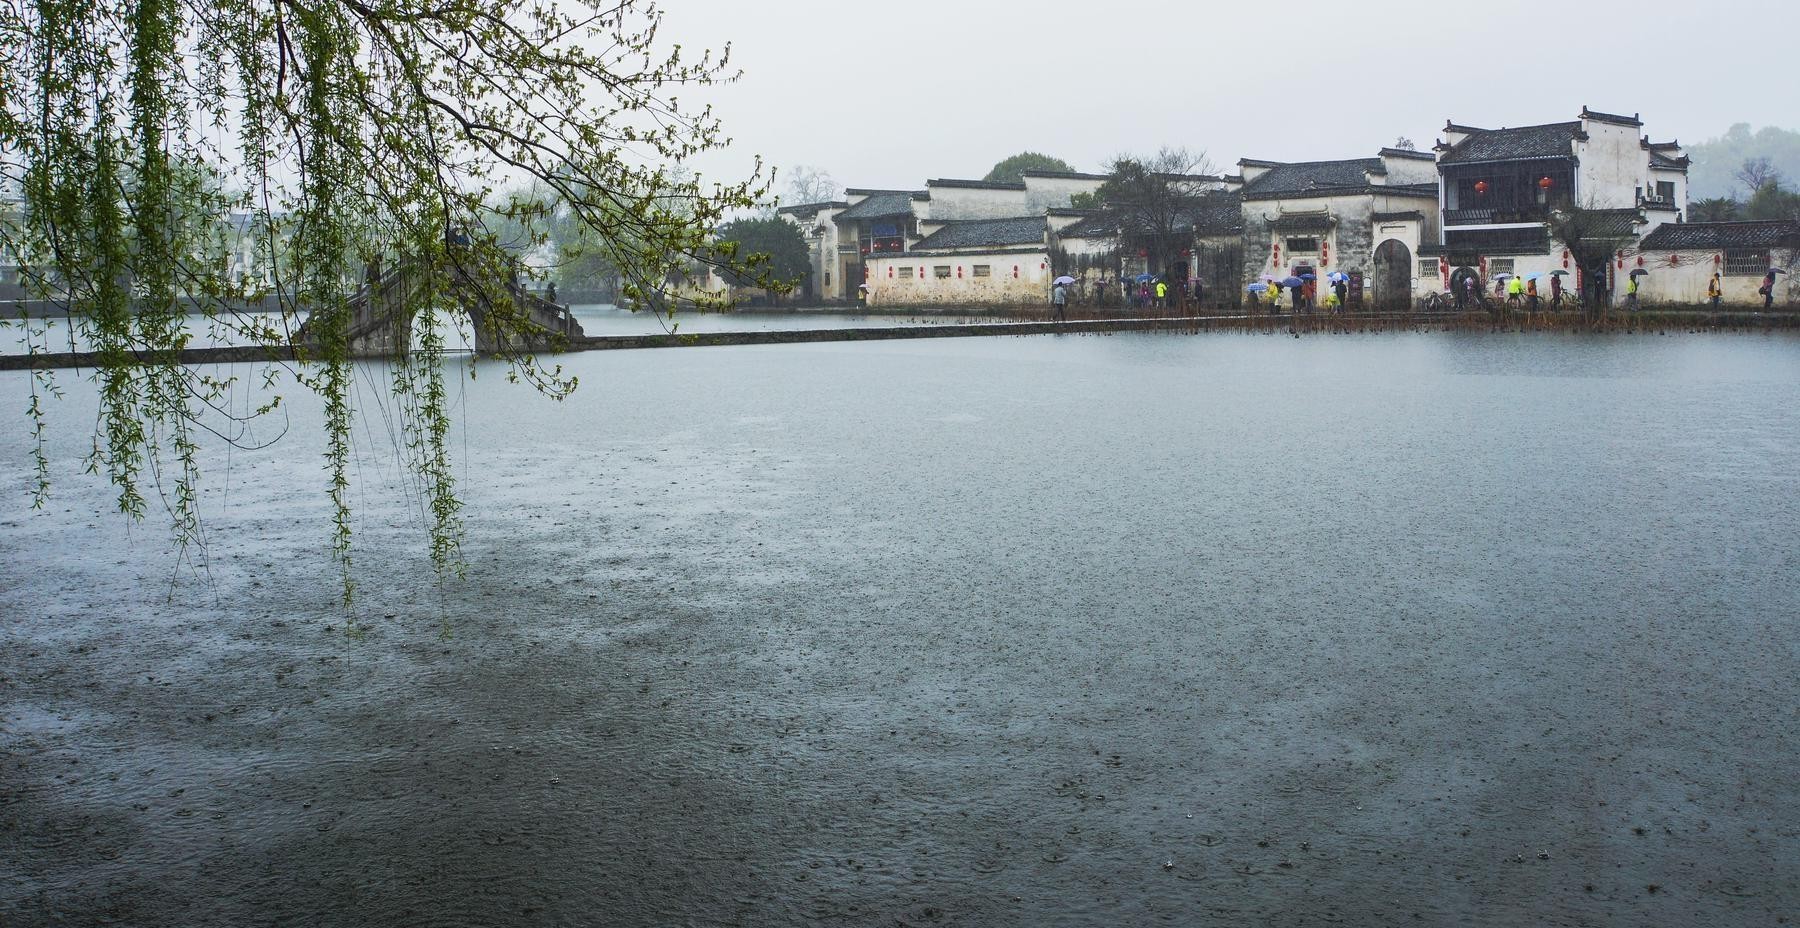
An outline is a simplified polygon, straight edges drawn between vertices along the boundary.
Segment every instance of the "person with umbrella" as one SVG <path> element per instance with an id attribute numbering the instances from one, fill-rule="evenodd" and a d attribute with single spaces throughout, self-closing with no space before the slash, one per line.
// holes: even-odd
<path id="1" fill-rule="evenodd" d="M 1528 312 L 1534 313 L 1538 311 L 1540 300 L 1537 280 L 1539 275 L 1534 274 L 1526 280 L 1526 299 Z"/>
<path id="2" fill-rule="evenodd" d="M 1710 305 L 1715 311 L 1719 309 L 1722 296 L 1722 283 L 1720 274 L 1716 269 L 1709 281 L 1708 288 L 1708 299 Z"/>
<path id="3" fill-rule="evenodd" d="M 1562 277 L 1562 272 L 1552 272 L 1551 279 L 1552 307 L 1560 311 L 1561 304 L 1563 297 L 1563 289 L 1561 281 Z"/>
<path id="4" fill-rule="evenodd" d="M 1067 321 L 1066 308 L 1068 295 L 1067 284 L 1073 283 L 1073 278 L 1064 276 L 1056 279 L 1052 293 L 1052 301 L 1057 318 L 1061 321 Z"/>
<path id="5" fill-rule="evenodd" d="M 1636 311 L 1639 307 L 1639 278 L 1647 272 L 1642 269 L 1636 269 L 1631 272 L 1628 279 L 1626 295 L 1626 306 L 1629 311 Z"/>
<path id="6" fill-rule="evenodd" d="M 1333 289 L 1337 300 L 1337 308 L 1340 313 L 1347 307 L 1348 276 L 1342 273 L 1336 273 L 1334 277 Z"/>
<path id="7" fill-rule="evenodd" d="M 1781 272 L 1772 267 L 1766 274 L 1759 292 L 1764 298 L 1764 309 L 1772 309 L 1773 296 L 1775 288 L 1777 274 Z"/>

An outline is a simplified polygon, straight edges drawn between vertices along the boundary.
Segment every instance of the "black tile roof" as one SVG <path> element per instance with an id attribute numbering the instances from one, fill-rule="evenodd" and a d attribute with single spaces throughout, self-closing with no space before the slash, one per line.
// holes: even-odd
<path id="1" fill-rule="evenodd" d="M 1688 167 L 1690 162 L 1686 157 L 1678 158 L 1672 158 L 1653 148 L 1650 152 L 1650 163 L 1652 167 L 1673 170 L 1684 170 Z"/>
<path id="2" fill-rule="evenodd" d="M 1800 223 L 1789 221 L 1742 221 L 1743 222 L 1674 223 L 1664 224 L 1643 239 L 1640 250 L 1688 250 L 1741 248 L 1800 247 Z"/>
<path id="3" fill-rule="evenodd" d="M 1045 239 L 1046 223 L 1044 217 L 1019 217 L 1005 219 L 950 221 L 917 243 L 913 249 L 920 251 L 955 248 L 1001 247 L 1043 243 Z"/>
<path id="4" fill-rule="evenodd" d="M 934 187 L 1023 191 L 1027 188 L 1023 182 L 993 182 L 977 180 L 955 179 L 940 179 L 927 180 L 927 187 Z"/>
<path id="5" fill-rule="evenodd" d="M 1445 152 L 1439 160 L 1439 164 L 1474 163 L 1566 156 L 1573 156 L 1572 143 L 1583 134 L 1582 122 L 1575 121 L 1535 126 L 1493 130 L 1470 130 L 1471 135 Z"/>
<path id="6" fill-rule="evenodd" d="M 1079 172 L 1070 172 L 1043 170 L 1026 170 L 1021 172 L 1021 176 L 1058 179 L 1098 180 L 1102 181 L 1110 179 L 1110 175 Z"/>
<path id="7" fill-rule="evenodd" d="M 1628 237 L 1636 234 L 1637 227 L 1644 222 L 1644 216 L 1636 209 L 1597 209 L 1588 211 L 1594 218 L 1588 228 L 1590 237 L 1597 239 L 1601 238 Z"/>
<path id="8" fill-rule="evenodd" d="M 1288 163 L 1277 163 L 1263 175 L 1248 183 L 1243 189 L 1244 196 L 1263 197 L 1288 193 L 1313 192 L 1338 188 L 1362 188 L 1369 185 L 1368 174 L 1385 175 L 1385 166 L 1379 157 L 1331 161 Z M 1256 166 L 1271 163 L 1246 160 L 1245 164 Z"/>
<path id="9" fill-rule="evenodd" d="M 1374 212 L 1371 216 L 1371 222 L 1390 222 L 1414 220 L 1423 221 L 1425 217 L 1422 211 L 1413 211 L 1383 212 Z"/>
<path id="10" fill-rule="evenodd" d="M 821 210 L 831 208 L 844 208 L 848 204 L 842 201 L 827 201 L 783 206 L 777 210 L 778 215 L 791 214 L 799 218 L 806 219 L 814 218 Z"/>
<path id="11" fill-rule="evenodd" d="M 1621 115 L 1594 111 L 1584 106 L 1581 114 L 1584 118 L 1621 125 L 1639 127 L 1643 125 L 1640 116 L 1635 114 L 1629 117 Z"/>
<path id="12" fill-rule="evenodd" d="M 867 191 L 867 198 L 851 206 L 835 216 L 834 221 L 850 221 L 879 219 L 912 214 L 913 191 Z M 866 191 L 851 191 L 856 194 Z"/>
<path id="13" fill-rule="evenodd" d="M 1242 232 L 1241 197 L 1235 193 L 1218 192 L 1199 196 L 1191 203 L 1178 208 L 1173 218 L 1173 224 L 1178 227 L 1191 225 L 1200 236 L 1216 236 Z M 1118 235 L 1123 224 L 1123 218 L 1114 211 L 1102 210 L 1063 229 L 1058 235 L 1065 238 L 1104 238 Z"/>

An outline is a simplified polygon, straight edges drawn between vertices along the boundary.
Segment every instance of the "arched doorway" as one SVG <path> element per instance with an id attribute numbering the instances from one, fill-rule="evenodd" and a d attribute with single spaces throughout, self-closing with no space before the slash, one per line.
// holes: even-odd
<path id="1" fill-rule="evenodd" d="M 1380 306 L 1392 308 L 1406 306 L 1411 302 L 1412 256 L 1409 248 L 1399 240 L 1389 239 L 1382 242 L 1374 251 L 1372 285 L 1374 302 Z"/>

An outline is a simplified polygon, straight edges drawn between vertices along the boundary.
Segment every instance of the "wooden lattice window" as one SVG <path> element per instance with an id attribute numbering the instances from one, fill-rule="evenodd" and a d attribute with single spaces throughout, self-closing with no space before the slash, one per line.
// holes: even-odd
<path id="1" fill-rule="evenodd" d="M 1760 277 L 1765 275 L 1771 267 L 1769 249 L 1727 248 L 1724 253 L 1724 273 L 1729 276 L 1749 276 Z"/>

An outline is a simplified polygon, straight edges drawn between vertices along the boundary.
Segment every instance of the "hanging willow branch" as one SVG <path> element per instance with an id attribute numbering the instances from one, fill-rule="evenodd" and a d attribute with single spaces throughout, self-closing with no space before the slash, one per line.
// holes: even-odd
<path id="1" fill-rule="evenodd" d="M 90 466 L 113 482 L 123 512 L 144 515 L 146 473 L 170 475 L 162 493 L 182 542 L 198 542 L 196 429 L 231 405 L 221 399 L 237 382 L 206 379 L 180 366 L 187 313 L 201 311 L 246 339 L 278 344 L 304 313 L 312 348 L 297 378 L 324 398 L 335 551 L 350 599 L 350 472 L 353 376 L 349 302 L 367 266 L 406 267 L 411 277 L 396 303 L 418 345 L 401 345 L 391 383 L 402 416 L 405 456 L 425 488 L 432 557 L 442 571 L 455 569 L 460 507 L 454 493 L 438 321 L 479 311 L 502 337 L 534 329 L 512 296 L 520 241 L 501 242 L 492 227 L 524 225 L 526 246 L 545 242 L 548 221 L 577 224 L 622 274 L 624 298 L 660 306 L 696 264 L 736 263 L 708 245 L 709 230 L 768 192 L 761 165 L 746 182 L 707 185 L 678 167 L 684 160 L 729 144 L 710 109 L 684 109 L 677 93 L 735 79 L 728 57 L 659 43 L 660 11 L 636 0 L 517 4 L 510 0 L 0 0 L 0 178 L 24 204 L 0 221 L 0 246 L 16 253 L 33 295 L 64 302 L 99 353 L 100 408 Z M 234 274 L 222 251 L 224 220 L 242 215 L 266 274 Z M 521 351 L 511 356 L 515 374 L 560 399 L 576 382 Z M 522 181 L 551 195 L 557 213 L 498 204 L 495 188 Z M 280 325 L 238 311 L 266 296 L 281 301 Z M 44 425 L 36 380 L 30 410 L 39 437 Z M 34 455 L 42 498 L 50 465 L 41 451 Z"/>

